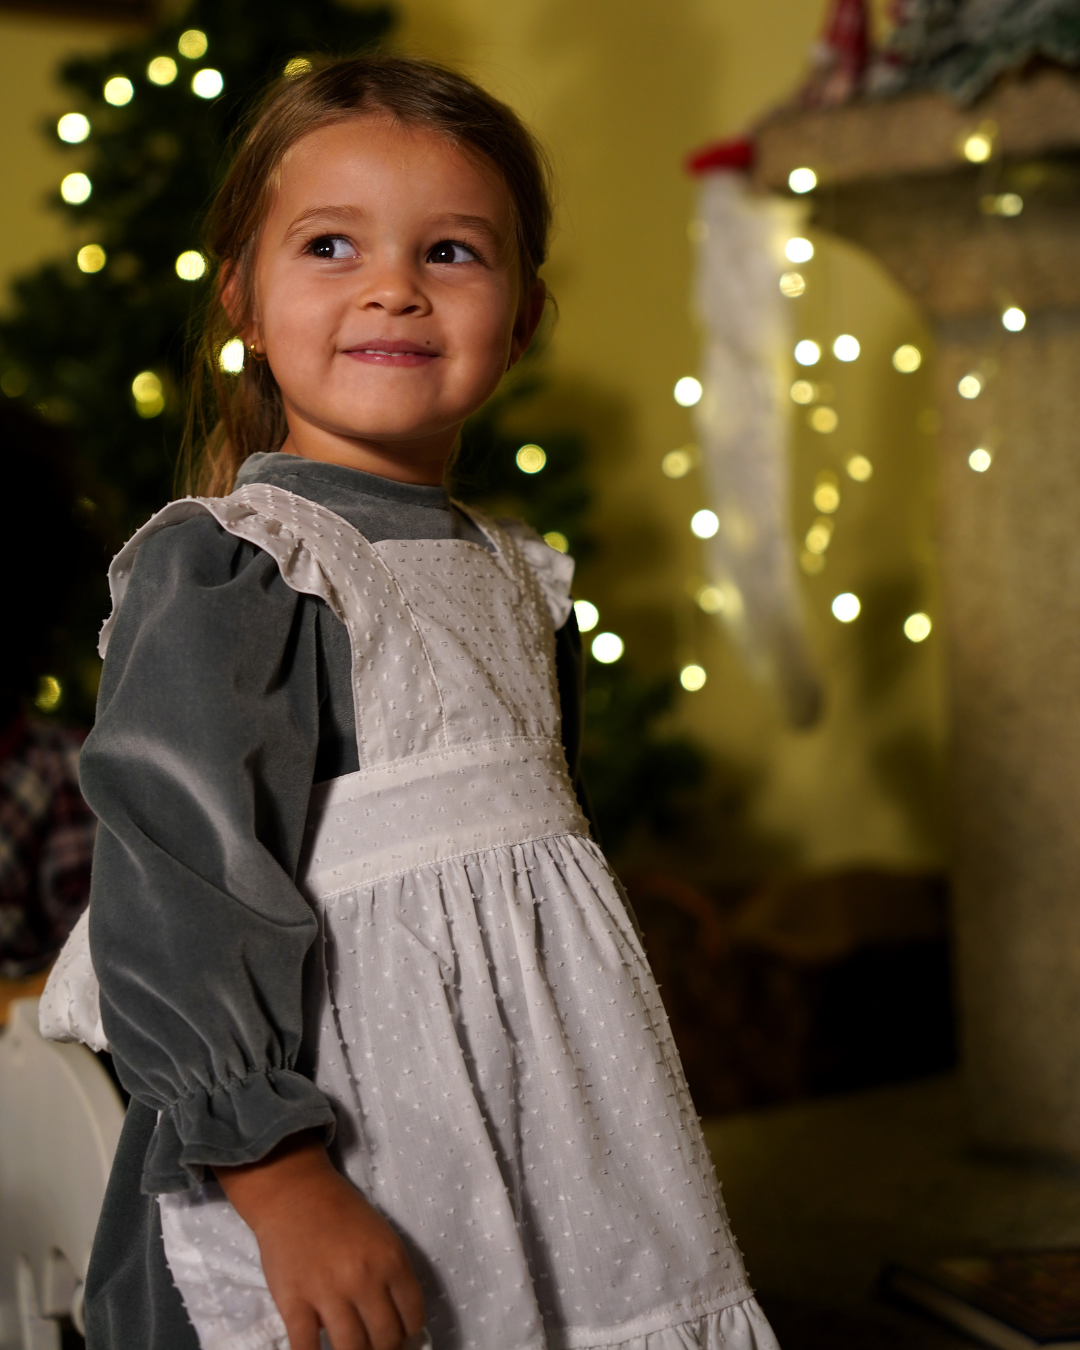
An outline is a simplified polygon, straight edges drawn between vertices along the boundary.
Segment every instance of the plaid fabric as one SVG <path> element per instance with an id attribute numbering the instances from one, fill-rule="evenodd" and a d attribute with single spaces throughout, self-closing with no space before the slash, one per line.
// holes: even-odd
<path id="1" fill-rule="evenodd" d="M 17 978 L 46 966 L 62 945 L 88 901 L 95 820 L 78 786 L 78 759 L 83 735 L 51 724 L 30 722 L 20 716 L 0 734 L 0 977 Z"/>

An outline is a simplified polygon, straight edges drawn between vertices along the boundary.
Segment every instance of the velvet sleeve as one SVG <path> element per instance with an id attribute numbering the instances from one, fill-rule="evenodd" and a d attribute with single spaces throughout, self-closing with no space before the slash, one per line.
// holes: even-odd
<path id="1" fill-rule="evenodd" d="M 316 918 L 295 883 L 318 742 L 320 701 L 315 602 L 290 590 L 269 557 L 202 516 L 162 530 L 142 544 L 116 623 L 103 671 L 97 722 L 84 747 L 80 766 L 83 790 L 99 821 L 91 888 L 90 948 L 101 989 L 102 1018 L 121 1080 L 133 1097 L 160 1114 L 143 1173 L 143 1189 L 150 1193 L 184 1190 L 202 1178 L 204 1167 L 256 1161 L 287 1135 L 311 1128 L 332 1130 L 334 1116 L 324 1095 L 296 1067 L 301 1050 L 304 970 L 317 933 Z"/>

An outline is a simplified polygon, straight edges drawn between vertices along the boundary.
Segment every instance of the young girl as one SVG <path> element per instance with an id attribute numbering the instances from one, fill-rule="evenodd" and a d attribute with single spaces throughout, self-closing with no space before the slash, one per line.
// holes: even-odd
<path id="1" fill-rule="evenodd" d="M 91 1260 L 85 1304 L 90 1350 L 317 1350 L 393 1350 L 406 1343 L 452 1350 L 775 1348 L 746 1280 L 655 986 L 617 884 L 590 834 L 576 786 L 579 646 L 568 592 L 573 565 L 517 522 L 496 522 L 449 501 L 441 482 L 461 427 L 528 347 L 544 306 L 543 264 L 550 213 L 541 155 L 513 113 L 462 77 L 417 61 L 375 59 L 330 63 L 274 90 L 243 143 L 213 210 L 213 246 L 221 271 L 207 357 L 238 334 L 248 355 L 239 378 L 215 370 L 221 421 L 209 438 L 202 496 L 172 503 L 140 530 L 115 560 L 98 721 L 82 755 L 82 786 L 99 819 L 89 932 L 103 1028 L 131 1102 Z M 69 961 L 59 985 L 87 1006 Z"/>

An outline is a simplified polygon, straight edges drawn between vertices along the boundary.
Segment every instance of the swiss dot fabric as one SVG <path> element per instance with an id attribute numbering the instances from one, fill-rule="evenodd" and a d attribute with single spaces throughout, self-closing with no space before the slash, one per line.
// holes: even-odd
<path id="1" fill-rule="evenodd" d="M 270 485 L 250 485 L 223 500 L 176 505 L 180 511 L 208 509 L 226 529 L 270 552 L 290 586 L 323 597 L 347 625 L 352 643 L 359 770 L 315 790 L 301 883 L 319 919 L 318 968 L 305 1021 L 314 1080 L 336 1110 L 336 1162 L 403 1235 L 425 1294 L 428 1333 L 435 1350 L 689 1350 L 777 1350 L 770 1329 L 750 1292 L 658 994 L 611 872 L 589 835 L 570 785 L 560 742 L 553 630 L 567 616 L 569 563 L 519 527 L 505 528 L 477 516 L 493 550 L 462 540 L 368 542 L 332 512 Z M 255 1239 L 212 1181 L 192 1192 L 160 1196 L 166 1256 L 204 1350 L 287 1350 L 284 1329 L 263 1280 Z M 112 579 L 122 590 L 124 560 Z"/>

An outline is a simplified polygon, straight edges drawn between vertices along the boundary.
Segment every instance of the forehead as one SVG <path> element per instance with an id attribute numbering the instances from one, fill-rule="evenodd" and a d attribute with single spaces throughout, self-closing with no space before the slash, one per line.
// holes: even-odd
<path id="1" fill-rule="evenodd" d="M 508 227 L 512 214 L 509 193 L 499 171 L 481 156 L 459 147 L 447 136 L 431 128 L 405 124 L 385 114 L 368 114 L 316 129 L 294 143 L 280 161 L 271 216 L 324 204 L 355 206 L 367 211 L 383 206 L 407 207 L 421 215 L 432 211 L 486 214 L 496 225 Z"/>

